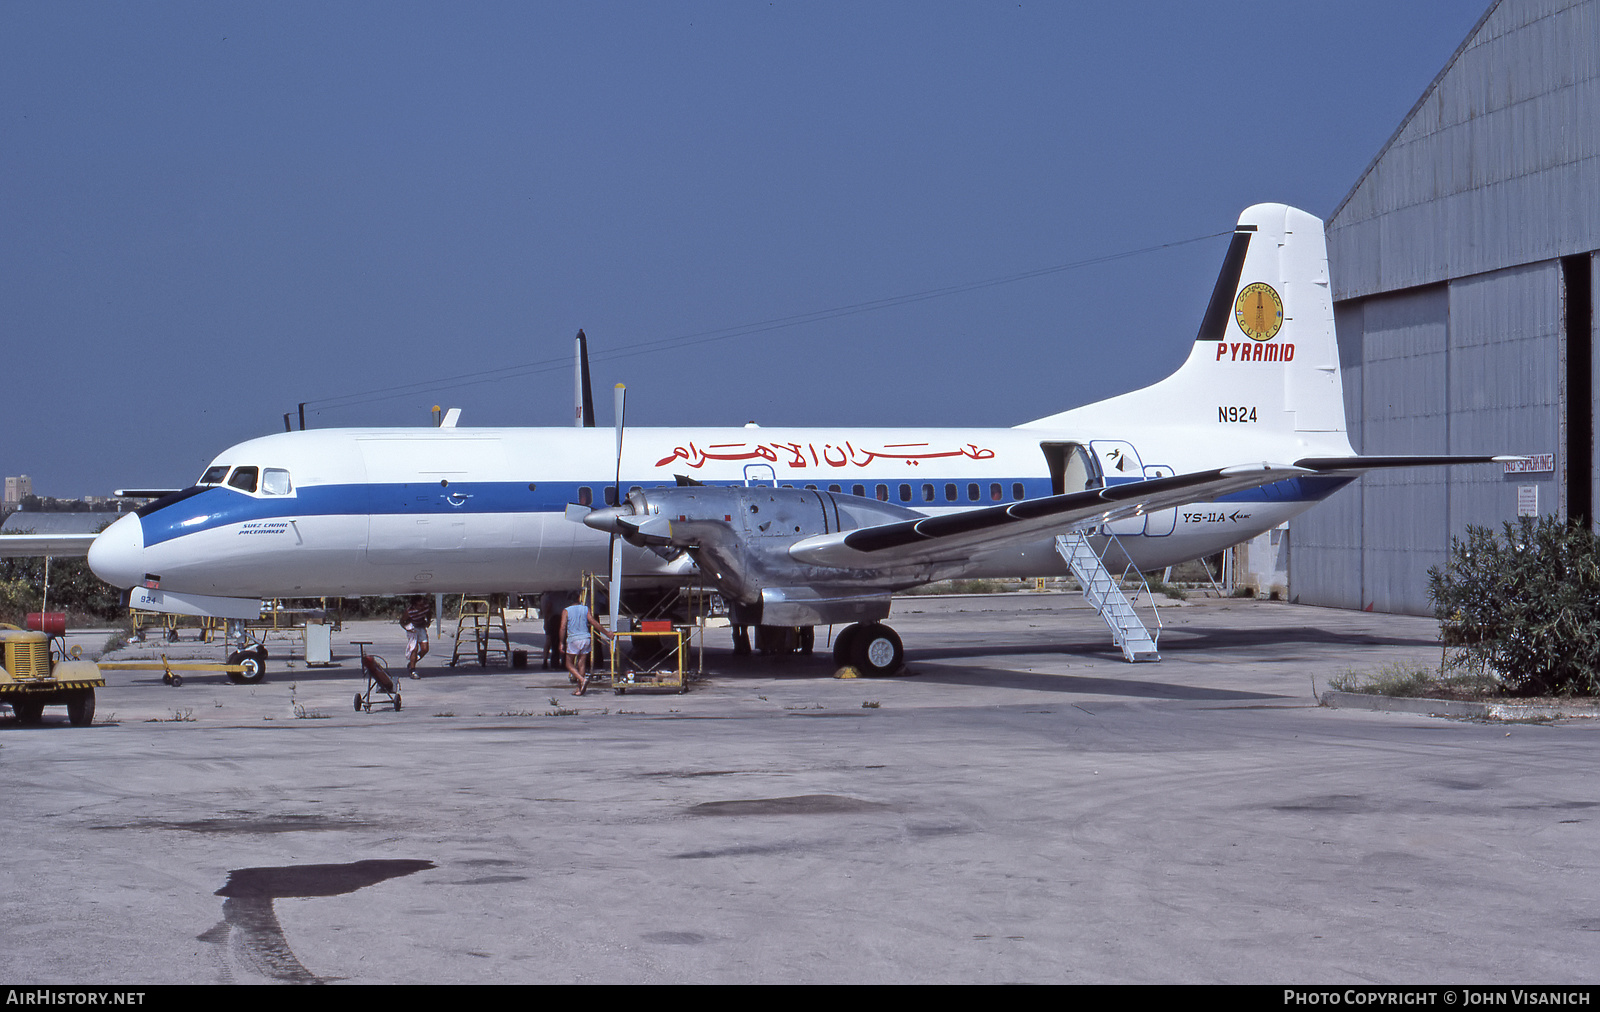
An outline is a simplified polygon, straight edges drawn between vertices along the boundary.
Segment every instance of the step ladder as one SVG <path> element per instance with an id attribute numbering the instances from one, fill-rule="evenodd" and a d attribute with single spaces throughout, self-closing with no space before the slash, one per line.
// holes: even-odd
<path id="1" fill-rule="evenodd" d="M 478 598 L 464 598 L 460 606 L 455 646 L 450 663 L 454 668 L 461 658 L 465 639 L 469 655 L 474 655 L 480 666 L 488 666 L 490 654 L 497 653 L 509 664 L 511 655 L 508 632 L 499 596 L 490 599 Z"/>
<path id="2" fill-rule="evenodd" d="M 1126 580 L 1129 569 L 1139 578 L 1133 602 L 1125 595 L 1119 581 L 1105 567 L 1102 553 L 1096 552 L 1084 532 L 1056 536 L 1056 549 L 1068 564 L 1081 587 L 1085 598 L 1109 626 L 1114 640 L 1129 663 L 1158 662 L 1160 658 L 1156 643 L 1160 628 L 1159 617 L 1142 574 L 1130 563 L 1122 576 Z M 1145 598 L 1155 626 L 1154 635 L 1137 613 L 1134 603 L 1142 593 Z M 1114 544 L 1121 548 L 1115 537 L 1111 535 L 1106 544 L 1106 551 Z"/>

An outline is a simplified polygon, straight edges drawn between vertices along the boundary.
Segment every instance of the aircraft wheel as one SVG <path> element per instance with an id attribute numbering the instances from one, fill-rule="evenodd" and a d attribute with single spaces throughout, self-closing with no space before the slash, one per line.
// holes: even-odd
<path id="1" fill-rule="evenodd" d="M 401 695 L 397 692 L 394 697 L 394 710 L 398 713 L 402 707 L 402 702 Z"/>
<path id="2" fill-rule="evenodd" d="M 835 668 L 845 667 L 854 663 L 854 659 L 852 647 L 856 636 L 864 627 L 859 624 L 852 624 L 841 630 L 835 638 L 833 650 Z"/>
<path id="3" fill-rule="evenodd" d="M 227 659 L 227 664 L 243 666 L 244 670 L 240 672 L 228 672 L 229 679 L 239 684 L 252 684 L 261 682 L 264 678 L 266 671 L 267 650 L 263 647 L 258 646 L 253 648 L 233 652 Z"/>
<path id="4" fill-rule="evenodd" d="M 41 724 L 45 704 L 41 701 L 28 699 L 20 699 L 12 702 L 11 705 L 19 723 L 30 726 Z"/>
<path id="5" fill-rule="evenodd" d="M 880 676 L 893 674 L 903 666 L 903 646 L 899 637 L 890 627 L 876 623 L 871 623 L 860 627 L 851 644 L 854 664 L 860 673 L 867 676 Z"/>
<path id="6" fill-rule="evenodd" d="M 95 711 L 95 694 L 93 688 L 77 690 L 69 697 L 66 705 L 70 724 L 76 727 L 88 726 L 92 724 Z"/>
<path id="7" fill-rule="evenodd" d="M 354 709 L 356 712 L 360 712 L 362 708 L 362 696 L 360 693 L 356 693 L 354 697 Z"/>

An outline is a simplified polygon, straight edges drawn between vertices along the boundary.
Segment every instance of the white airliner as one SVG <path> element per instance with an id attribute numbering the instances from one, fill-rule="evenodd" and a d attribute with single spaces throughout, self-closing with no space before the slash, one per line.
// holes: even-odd
<path id="1" fill-rule="evenodd" d="M 160 498 L 111 525 L 88 549 L 88 564 L 104 581 L 133 591 L 139 608 L 253 617 L 263 598 L 575 589 L 583 573 L 606 571 L 612 536 L 627 539 L 623 565 L 630 587 L 704 578 L 727 598 L 740 622 L 785 626 L 854 623 L 839 636 L 841 658 L 875 673 L 901 664 L 900 640 L 883 624 L 893 591 L 953 577 L 1059 575 L 1069 570 L 1053 539 L 1060 533 L 1117 534 L 1124 554 L 1145 571 L 1208 555 L 1272 529 L 1372 468 L 1489 462 L 1490 456 L 1357 457 L 1347 439 L 1323 226 L 1317 218 L 1284 205 L 1261 204 L 1242 213 L 1194 346 L 1181 369 L 1150 387 L 1009 428 L 630 429 L 619 462 L 610 432 L 588 428 L 315 429 L 274 434 L 240 443 L 219 454 L 193 487 Z"/>

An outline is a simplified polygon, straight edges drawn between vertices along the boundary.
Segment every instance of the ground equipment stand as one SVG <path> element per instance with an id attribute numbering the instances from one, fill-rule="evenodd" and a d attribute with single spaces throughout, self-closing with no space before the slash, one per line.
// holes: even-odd
<path id="1" fill-rule="evenodd" d="M 352 641 L 353 645 L 358 645 L 361 653 L 361 666 L 366 679 L 365 691 L 356 693 L 354 699 L 354 708 L 356 712 L 366 711 L 370 713 L 373 705 L 373 695 L 375 691 L 388 695 L 395 711 L 400 711 L 402 707 L 401 693 L 382 658 L 375 655 L 369 655 L 364 648 L 373 641 Z"/>
<path id="2" fill-rule="evenodd" d="M 619 696 L 632 689 L 683 693 L 687 691 L 686 662 L 688 632 L 686 627 L 674 628 L 673 623 L 666 620 L 644 620 L 639 631 L 624 631 L 613 634 L 619 639 L 628 639 L 630 647 L 624 668 L 619 672 L 618 667 L 623 650 L 612 648 L 610 674 L 613 691 Z M 637 659 L 642 661 L 645 654 L 650 657 L 649 663 L 633 663 Z M 640 650 L 646 644 L 657 649 Z"/>
<path id="3" fill-rule="evenodd" d="M 509 665 L 511 658 L 511 652 L 503 605 L 495 598 L 463 598 L 459 611 L 455 645 L 449 666 L 456 667 L 461 655 L 464 636 L 469 635 L 479 666 L 488 666 L 490 653 L 499 653 Z"/>

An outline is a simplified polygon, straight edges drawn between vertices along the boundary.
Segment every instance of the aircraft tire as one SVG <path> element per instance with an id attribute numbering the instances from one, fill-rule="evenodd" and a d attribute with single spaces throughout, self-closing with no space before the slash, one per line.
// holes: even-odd
<path id="1" fill-rule="evenodd" d="M 227 659 L 227 665 L 242 665 L 246 670 L 239 672 L 228 672 L 228 678 L 238 684 L 254 684 L 263 681 L 266 671 L 267 652 L 264 647 L 257 647 L 233 652 Z"/>
<path id="2" fill-rule="evenodd" d="M 67 711 L 70 724 L 75 727 L 84 727 L 92 724 L 95 711 L 95 693 L 93 688 L 75 690 L 67 701 Z"/>
<path id="3" fill-rule="evenodd" d="M 904 664 L 904 654 L 901 640 L 892 628 L 878 623 L 871 623 L 860 626 L 856 635 L 852 638 L 851 649 L 854 665 L 861 674 L 869 677 L 891 675 L 898 671 Z"/>

